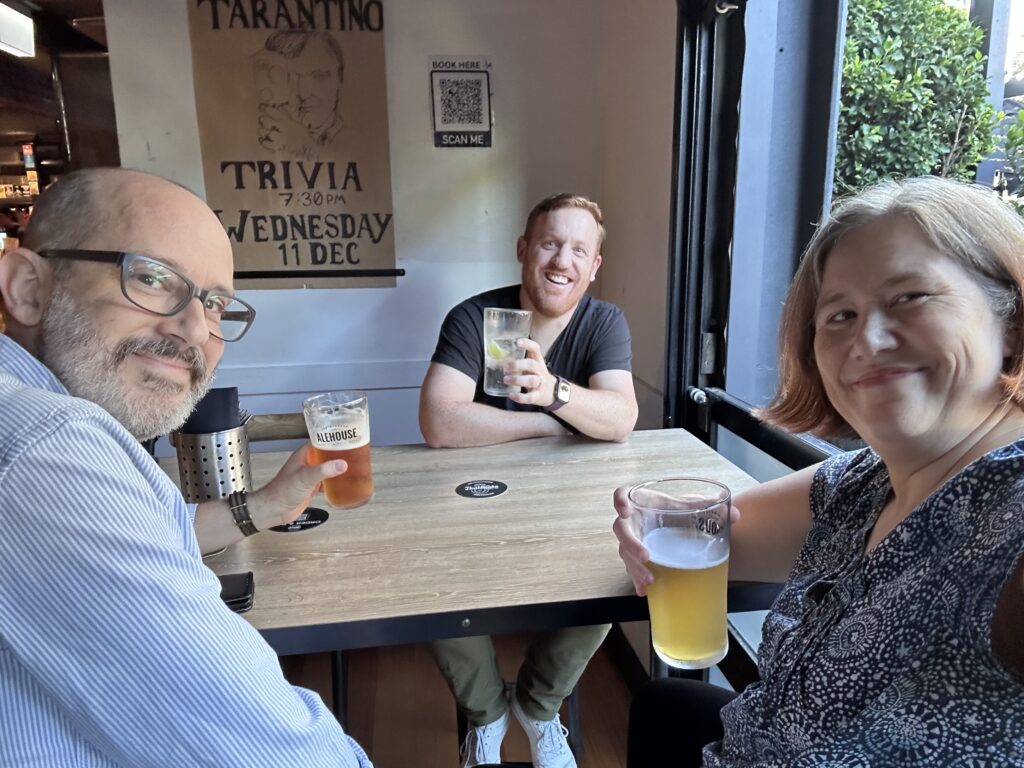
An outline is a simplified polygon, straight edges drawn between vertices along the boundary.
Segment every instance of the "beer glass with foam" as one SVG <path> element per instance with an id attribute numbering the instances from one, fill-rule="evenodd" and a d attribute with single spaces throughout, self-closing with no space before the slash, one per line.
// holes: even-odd
<path id="1" fill-rule="evenodd" d="M 303 411 L 312 447 L 312 461 L 318 463 L 339 458 L 347 461 L 348 469 L 341 475 L 324 481 L 323 488 L 328 504 L 336 508 L 351 508 L 359 506 L 371 499 L 374 491 L 370 453 L 370 433 L 367 395 L 362 391 L 340 391 L 313 396 L 303 402 Z"/>
<path id="2" fill-rule="evenodd" d="M 686 669 L 697 669 L 712 666 L 724 658 L 728 649 L 726 606 L 730 536 L 730 512 L 731 493 L 727 487 L 714 481 L 696 478 L 672 478 L 642 483 L 629 490 L 629 499 L 637 510 L 639 531 L 650 556 L 648 567 L 655 581 L 647 587 L 653 646 L 658 656 L 669 666 Z"/>
<path id="3" fill-rule="evenodd" d="M 516 343 L 518 339 L 529 336 L 532 317 L 532 312 L 528 310 L 489 307 L 484 309 L 483 330 L 484 360 L 485 365 L 483 389 L 487 394 L 498 397 L 507 397 L 513 389 L 504 382 L 505 366 L 508 361 L 522 359 L 525 355 L 525 350 L 518 347 Z"/>

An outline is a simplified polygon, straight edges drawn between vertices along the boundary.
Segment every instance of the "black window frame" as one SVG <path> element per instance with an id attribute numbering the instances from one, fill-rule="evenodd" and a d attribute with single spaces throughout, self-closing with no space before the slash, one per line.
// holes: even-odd
<path id="1" fill-rule="evenodd" d="M 728 388 L 726 365 L 735 226 L 744 216 L 737 208 L 737 185 L 751 181 L 738 178 L 738 158 L 744 137 L 740 133 L 740 100 L 747 43 L 747 0 L 677 0 L 676 90 L 664 402 L 664 427 L 684 427 L 715 448 L 720 425 L 794 470 L 816 463 L 840 451 L 826 442 L 767 426 L 754 418 L 752 406 Z M 778 224 L 758 258 L 776 260 L 788 270 L 787 282 L 822 210 L 829 206 L 847 0 L 784 0 L 775 11 L 793 50 L 779 67 L 787 81 L 775 85 L 785 89 L 785 108 L 800 112 L 793 134 L 771 140 L 793 175 L 770 201 Z M 762 176 L 752 182 L 767 189 L 772 180 Z M 782 45 L 779 60 L 787 53 Z"/>

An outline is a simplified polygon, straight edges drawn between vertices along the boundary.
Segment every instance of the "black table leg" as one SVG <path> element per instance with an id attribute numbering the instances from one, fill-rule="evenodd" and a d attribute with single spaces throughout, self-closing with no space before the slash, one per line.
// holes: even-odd
<path id="1" fill-rule="evenodd" d="M 347 727 L 347 681 L 348 673 L 347 664 L 348 660 L 346 651 L 334 651 L 331 656 L 333 712 L 343 728 Z"/>

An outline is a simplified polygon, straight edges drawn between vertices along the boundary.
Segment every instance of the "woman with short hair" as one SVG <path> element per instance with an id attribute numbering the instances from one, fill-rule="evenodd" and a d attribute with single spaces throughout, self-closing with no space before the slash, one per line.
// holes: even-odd
<path id="1" fill-rule="evenodd" d="M 729 576 L 738 581 L 786 582 L 765 622 L 758 660 L 760 679 L 738 695 L 690 681 L 657 680 L 636 699 L 631 717 L 629 767 L 692 765 L 735 768 L 754 766 L 1024 765 L 1024 323 L 1021 298 L 1024 285 L 1024 221 L 988 190 L 927 176 L 876 185 L 839 204 L 814 235 L 790 289 L 780 327 L 780 389 L 761 417 L 775 425 L 828 438 L 857 435 L 869 446 L 736 495 Z M 647 553 L 636 534 L 625 487 L 615 494 L 620 552 L 639 595 L 652 582 Z"/>

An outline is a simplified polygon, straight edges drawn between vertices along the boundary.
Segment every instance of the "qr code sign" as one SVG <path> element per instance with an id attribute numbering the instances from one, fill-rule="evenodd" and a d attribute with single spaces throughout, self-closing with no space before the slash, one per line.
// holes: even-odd
<path id="1" fill-rule="evenodd" d="M 462 79 L 442 78 L 439 83 L 441 95 L 441 121 L 442 125 L 463 124 L 480 125 L 484 123 L 483 107 L 484 95 L 483 91 L 484 83 L 481 79 Z"/>
<path id="2" fill-rule="evenodd" d="M 457 60 L 437 58 L 432 62 L 433 68 L 430 74 L 434 147 L 492 147 L 492 109 L 489 64 L 486 60 L 466 59 Z"/>
<path id="3" fill-rule="evenodd" d="M 489 73 L 481 71 L 470 71 L 451 70 L 447 71 L 432 71 L 431 77 L 434 131 L 478 131 L 490 129 L 491 111 L 489 81 Z"/>

